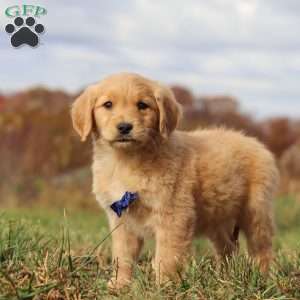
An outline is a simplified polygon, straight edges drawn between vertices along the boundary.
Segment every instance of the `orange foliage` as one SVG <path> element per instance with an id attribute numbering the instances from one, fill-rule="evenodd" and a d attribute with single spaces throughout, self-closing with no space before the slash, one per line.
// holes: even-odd
<path id="1" fill-rule="evenodd" d="M 0 113 L 3 109 L 4 110 L 5 101 L 5 97 L 1 95 L 0 96 Z"/>
<path id="2" fill-rule="evenodd" d="M 294 143 L 296 142 L 299 132 L 299 130 L 292 121 L 286 118 L 273 118 L 267 122 L 264 126 L 265 134 L 265 142 L 268 146 L 278 158 L 282 155 L 282 153 Z"/>
<path id="3" fill-rule="evenodd" d="M 32 197 L 37 189 L 37 178 L 49 179 L 58 177 L 64 174 L 68 174 L 77 169 L 89 164 L 91 157 L 91 148 L 81 143 L 72 128 L 69 110 L 71 102 L 74 97 L 62 91 L 52 91 L 45 88 L 38 87 L 26 91 L 6 96 L 0 96 L 0 153 L 1 161 L 0 176 L 5 179 L 0 181 L 0 193 L 4 185 L 13 184 L 14 189 L 25 195 Z M 279 158 L 285 150 L 291 146 L 300 136 L 300 122 L 293 121 L 286 118 L 275 118 L 262 122 L 258 122 L 250 116 L 240 112 L 238 100 L 230 96 L 208 96 L 196 98 L 188 89 L 181 86 L 172 86 L 174 93 L 178 100 L 183 106 L 184 116 L 179 129 L 188 130 L 209 126 L 225 126 L 244 131 L 249 135 L 257 137 L 266 144 L 275 155 Z"/>
<path id="4" fill-rule="evenodd" d="M 74 133 L 71 125 L 69 109 L 72 97 L 60 91 L 50 91 L 40 88 L 13 95 L 7 99 L 5 109 L 0 116 L 0 132 L 1 136 L 0 145 L 0 152 L 2 163 L 0 175 L 5 177 L 28 176 L 49 176 L 58 174 L 87 164 L 90 154 L 88 148 L 81 145 Z"/>
<path id="5" fill-rule="evenodd" d="M 172 86 L 171 88 L 177 100 L 183 107 L 184 108 L 192 106 L 194 103 L 194 99 L 195 101 L 193 94 L 187 89 L 181 86 L 175 85 L 177 86 Z"/>

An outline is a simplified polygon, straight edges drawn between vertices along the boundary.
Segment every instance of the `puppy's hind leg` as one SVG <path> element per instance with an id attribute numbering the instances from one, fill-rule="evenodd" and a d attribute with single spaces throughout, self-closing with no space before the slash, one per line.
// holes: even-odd
<path id="1" fill-rule="evenodd" d="M 272 240 L 274 233 L 274 223 L 272 206 L 273 190 L 263 185 L 252 186 L 249 200 L 246 206 L 243 218 L 242 228 L 246 236 L 249 255 L 250 254 L 258 264 L 262 272 L 266 273 L 272 260 Z"/>

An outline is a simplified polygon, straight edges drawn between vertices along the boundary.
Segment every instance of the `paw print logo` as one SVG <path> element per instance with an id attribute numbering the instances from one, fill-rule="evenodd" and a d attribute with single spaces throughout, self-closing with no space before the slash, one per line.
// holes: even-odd
<path id="1" fill-rule="evenodd" d="M 21 17 L 16 17 L 14 21 L 14 24 L 7 24 L 5 28 L 5 30 L 8 34 L 12 34 L 11 37 L 11 45 L 14 47 L 18 47 L 24 44 L 26 44 L 32 47 L 34 47 L 38 45 L 39 41 L 39 34 L 43 33 L 45 29 L 43 25 L 41 24 L 36 24 L 35 26 L 36 20 L 32 17 L 28 17 L 25 22 L 26 26 L 24 23 L 24 19 Z"/>

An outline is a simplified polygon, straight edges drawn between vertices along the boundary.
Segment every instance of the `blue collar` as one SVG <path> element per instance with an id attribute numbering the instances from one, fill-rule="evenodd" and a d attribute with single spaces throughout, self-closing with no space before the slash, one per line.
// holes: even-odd
<path id="1" fill-rule="evenodd" d="M 137 193 L 125 192 L 125 193 L 120 200 L 113 202 L 110 207 L 118 216 L 119 217 L 121 217 L 123 209 L 124 210 L 126 210 L 129 205 L 134 201 L 138 199 L 138 195 Z"/>

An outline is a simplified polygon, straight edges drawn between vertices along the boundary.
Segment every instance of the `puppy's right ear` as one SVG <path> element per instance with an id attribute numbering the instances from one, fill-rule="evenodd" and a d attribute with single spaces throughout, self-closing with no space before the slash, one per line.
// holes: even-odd
<path id="1" fill-rule="evenodd" d="M 93 120 L 92 115 L 96 100 L 96 86 L 90 86 L 76 99 L 72 105 L 71 112 L 72 123 L 74 128 L 81 138 L 82 143 L 86 140 L 92 129 L 93 124 Z"/>

